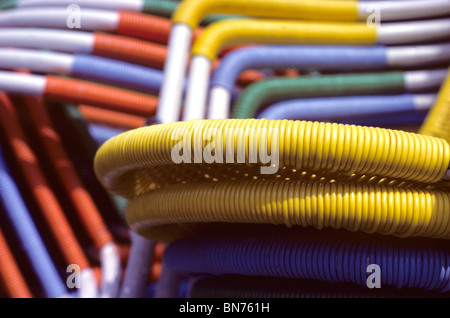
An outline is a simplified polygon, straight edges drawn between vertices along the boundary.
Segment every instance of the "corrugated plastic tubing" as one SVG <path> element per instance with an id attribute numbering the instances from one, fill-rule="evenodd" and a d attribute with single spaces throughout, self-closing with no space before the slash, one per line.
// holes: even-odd
<path id="1" fill-rule="evenodd" d="M 450 193 L 423 186 L 405 186 L 401 180 L 431 184 L 439 182 L 446 173 L 450 159 L 450 146 L 443 139 L 386 129 L 304 121 L 249 120 L 197 120 L 152 126 L 127 132 L 109 140 L 97 151 L 94 166 L 97 177 L 111 193 L 120 195 L 130 200 L 127 212 L 127 222 L 133 230 L 147 237 L 169 241 L 191 230 L 185 223 L 224 222 L 274 224 L 312 226 L 318 229 L 328 227 L 401 236 L 420 236 L 450 239 L 450 218 L 447 212 L 450 207 Z M 218 139 L 213 144 L 218 147 L 223 144 L 221 158 L 223 163 L 209 164 L 201 157 L 202 164 L 175 164 L 172 159 L 172 151 L 180 150 L 177 137 L 181 134 L 186 142 L 184 146 L 193 153 L 203 154 L 207 145 L 198 141 L 206 131 L 214 131 Z M 279 147 L 279 168 L 277 174 L 266 174 L 261 180 L 260 163 L 251 164 L 250 154 L 256 154 L 270 142 Z M 226 163 L 226 154 L 234 149 L 234 162 L 236 162 L 237 150 L 241 151 L 243 164 Z M 263 129 L 277 129 L 277 133 L 265 134 Z M 317 173 L 325 179 L 301 173 Z M 221 154 L 220 148 L 216 148 L 216 153 Z M 357 175 L 367 175 L 363 179 Z"/>
<path id="2" fill-rule="evenodd" d="M 75 54 L 73 63 L 70 74 L 75 77 L 80 77 L 88 80 L 104 82 L 108 84 L 116 85 L 125 88 L 140 90 L 147 92 L 158 92 L 161 86 L 163 78 L 162 71 L 150 68 L 119 61 L 105 58 L 81 54 Z"/>
<path id="3" fill-rule="evenodd" d="M 113 110 L 118 110 L 126 113 L 148 117 L 155 114 L 158 101 L 157 97 L 100 84 L 83 81 L 67 78 L 52 76 L 47 76 L 47 78 L 44 96 L 50 99 L 60 101 L 78 103 L 84 103 Z"/>
<path id="4" fill-rule="evenodd" d="M 214 23 L 203 31 L 203 33 L 197 38 L 192 48 L 192 55 L 202 55 L 213 61 L 222 48 L 232 45 L 264 43 L 277 44 L 300 44 L 304 43 L 313 44 L 324 44 L 373 45 L 377 43 L 377 37 L 376 30 L 367 27 L 365 23 L 341 23 L 323 22 L 319 23 L 310 21 L 274 20 L 263 20 L 240 19 Z M 328 1 L 321 1 L 320 2 L 325 3 Z"/>
<path id="5" fill-rule="evenodd" d="M 148 270 L 151 266 L 152 258 L 146 256 L 151 255 L 155 243 L 144 239 L 138 235 L 132 232 L 133 245 L 130 252 L 130 256 L 129 260 L 120 292 L 119 297 L 124 298 L 142 297 L 146 282 L 145 278 L 147 277 Z M 119 131 L 106 127 L 101 127 L 90 125 L 89 130 L 92 137 L 96 140 L 97 144 L 100 144 L 116 135 Z M 87 138 L 81 138 L 85 141 L 87 149 L 91 150 L 91 146 L 87 144 Z M 73 107 L 67 108 L 67 110 L 71 109 L 73 114 L 76 109 Z M 78 130 L 82 129 L 78 126 Z"/>
<path id="6" fill-rule="evenodd" d="M 171 26 L 171 20 L 169 19 L 147 14 L 136 13 L 134 12 L 120 11 L 120 19 L 117 31 L 119 33 L 127 36 L 131 36 L 164 44 L 168 42 Z M 221 16 L 211 16 L 207 21 L 213 21 L 228 18 Z M 203 30 L 199 27 L 194 31 L 193 38 L 194 39 L 200 35 Z"/>
<path id="7" fill-rule="evenodd" d="M 171 18 L 173 14 L 179 6 L 180 2 L 173 1 L 169 0 L 161 1 L 163 0 L 145 0 L 143 10 L 145 12 L 168 18 Z M 230 19 L 234 19 L 234 16 L 223 15 L 219 14 L 215 14 L 213 15 L 209 15 L 201 21 L 206 24 L 215 22 L 219 20 Z"/>
<path id="8" fill-rule="evenodd" d="M 191 29 L 195 29 L 203 17 L 211 13 L 223 13 L 240 14 L 263 17 L 287 18 L 298 19 L 329 20 L 354 21 L 358 19 L 357 5 L 351 2 L 336 2 L 330 3 L 319 1 L 304 1 L 300 2 L 284 1 L 268 2 L 264 0 L 242 1 L 235 1 L 230 5 L 230 1 L 222 0 L 207 1 L 201 0 L 193 0 L 189 1 L 183 1 L 178 8 L 172 18 L 173 23 L 182 23 L 188 25 Z"/>
<path id="9" fill-rule="evenodd" d="M 441 88 L 436 102 L 432 109 L 430 111 L 419 132 L 422 134 L 427 135 L 443 138 L 450 142 L 450 75 L 448 75 Z"/>
<path id="10" fill-rule="evenodd" d="M 361 47 L 362 46 L 318 46 L 276 45 L 271 46 L 257 46 L 234 51 L 223 58 L 221 63 L 215 71 L 211 81 L 212 86 L 222 86 L 230 92 L 234 89 L 236 79 L 243 70 L 253 68 L 258 69 L 266 67 L 281 69 L 298 68 L 302 69 L 306 68 L 310 69 L 343 70 L 354 69 L 367 70 L 365 69 L 377 70 L 385 68 L 387 64 L 386 49 L 384 46 Z"/>
<path id="11" fill-rule="evenodd" d="M 13 151 L 25 179 L 28 184 L 41 211 L 45 219 L 48 224 L 57 243 L 68 264 L 75 264 L 79 265 L 81 269 L 87 268 L 89 263 L 71 228 L 69 223 L 65 216 L 62 208 L 47 182 L 36 157 L 29 146 L 27 140 L 18 120 L 18 116 L 13 105 L 7 96 L 4 93 L 0 95 L 0 120 Z"/>
<path id="12" fill-rule="evenodd" d="M 56 97 L 61 98 L 65 101 L 84 103 L 90 103 L 97 106 L 104 106 L 112 109 L 116 109 L 124 112 L 149 117 L 155 113 L 157 102 L 157 97 L 146 95 L 120 88 L 113 88 L 106 85 L 47 75 L 47 80 L 46 95 L 49 97 Z M 120 86 L 152 93 L 158 92 L 161 86 L 163 78 L 162 71 L 115 60 L 80 54 L 76 54 L 71 71 L 71 75 L 97 81 L 109 83 Z M 246 82 L 255 78 L 254 71 L 249 71 L 242 74 L 238 80 Z"/>
<path id="13" fill-rule="evenodd" d="M 150 257 L 155 246 L 155 241 L 145 240 L 140 236 L 133 232 L 131 232 L 132 238 L 132 246 L 126 272 L 119 297 L 124 298 L 134 298 L 143 296 L 146 282 L 145 278 L 147 275 L 148 269 L 152 261 L 152 257 Z M 90 125 L 89 130 L 93 139 L 100 145 L 111 138 L 117 135 L 121 131 L 107 127 L 94 125 Z M 155 271 L 151 271 L 154 278 L 155 276 Z M 158 271 L 157 277 L 161 277 Z M 161 271 L 159 264 L 158 270 Z M 161 278 L 164 280 L 164 274 Z M 161 253 L 161 249 L 159 249 L 159 253 Z"/>
<path id="14" fill-rule="evenodd" d="M 379 289 L 370 289 L 366 287 L 362 287 L 349 283 L 338 283 L 334 284 L 317 281 L 313 281 L 300 279 L 290 279 L 266 277 L 252 277 L 233 275 L 223 275 L 225 276 L 203 278 L 195 281 L 190 290 L 188 297 L 191 298 L 281 298 L 384 298 L 388 297 L 395 298 L 432 298 L 449 297 L 444 293 L 414 289 L 409 290 L 405 289 L 399 290 L 385 286 Z M 261 313 L 261 304 L 259 308 Z"/>
<path id="15" fill-rule="evenodd" d="M 80 219 L 96 248 L 99 249 L 108 243 L 113 242 L 113 238 L 102 218 L 91 196 L 86 190 L 71 161 L 65 151 L 62 144 L 61 138 L 55 129 L 48 115 L 43 102 L 42 98 L 35 98 L 29 97 L 24 100 L 27 109 L 42 141 L 49 158 L 52 162 L 65 189 Z"/>
<path id="16" fill-rule="evenodd" d="M 172 1 L 150 0 L 145 0 L 144 2 L 143 11 L 148 13 L 155 14 L 159 16 L 163 16 L 169 18 L 170 18 L 177 8 L 180 2 Z"/>
<path id="17" fill-rule="evenodd" d="M 292 78 L 273 78 L 254 83 L 244 90 L 239 96 L 232 110 L 232 118 L 250 118 L 254 117 L 260 107 L 262 107 L 264 102 L 277 100 L 303 97 L 365 94 L 384 93 L 400 93 L 405 91 L 405 85 L 403 72 L 391 72 L 387 73 L 377 73 L 361 74 L 316 76 Z"/>
<path id="18" fill-rule="evenodd" d="M 157 16 L 153 16 L 146 14 L 125 11 L 121 11 L 117 32 L 124 35 L 137 37 L 140 38 L 161 43 L 167 43 L 168 38 L 171 26 L 171 20 Z"/>
<path id="19" fill-rule="evenodd" d="M 253 276 L 262 276 L 311 279 L 335 283 L 342 282 L 350 282 L 363 286 L 367 286 L 367 266 L 371 264 L 379 264 L 381 271 L 380 280 L 384 286 L 394 286 L 398 288 L 416 288 L 446 292 L 450 289 L 450 252 L 445 248 L 422 246 L 411 247 L 406 244 L 392 244 L 358 241 L 347 241 L 335 238 L 333 240 L 316 237 L 308 238 L 210 238 L 202 239 L 189 238 L 174 242 L 168 246 L 165 252 L 164 260 L 168 267 L 178 273 L 223 274 L 233 274 Z"/>
<path id="20" fill-rule="evenodd" d="M 123 128 L 129 130 L 139 128 L 145 126 L 147 119 L 143 117 L 122 113 L 117 111 L 113 111 L 99 108 L 88 105 L 78 105 L 79 110 L 87 121 L 92 123 L 104 125 L 114 127 Z"/>
<path id="21" fill-rule="evenodd" d="M 12 298 L 31 298 L 32 295 L 23 277 L 11 251 L 0 228 L 0 251 L 1 249 L 0 258 L 0 280 L 3 284 L 4 288 L 8 294 Z"/>
<path id="22" fill-rule="evenodd" d="M 275 103 L 258 114 L 257 118 L 276 119 L 287 119 L 294 120 L 298 119 L 305 120 L 325 120 L 333 118 L 340 118 L 381 114 L 385 114 L 399 112 L 416 112 L 416 107 L 413 94 L 403 94 L 401 95 L 378 95 L 358 96 L 336 97 L 324 98 L 296 99 Z"/>
<path id="23" fill-rule="evenodd" d="M 165 59 L 167 54 L 167 46 L 158 43 L 154 43 L 142 40 L 119 35 L 95 32 L 95 39 L 94 43 L 93 54 L 109 58 L 121 60 L 153 67 L 160 69 L 163 68 Z M 202 32 L 199 28 L 194 35 L 194 38 Z M 167 21 L 170 26 L 170 20 L 167 20 Z"/>
<path id="24" fill-rule="evenodd" d="M 49 113 L 52 117 L 54 123 L 65 143 L 73 144 L 74 147 L 66 149 L 79 174 L 86 183 L 86 186 L 91 193 L 96 193 L 95 200 L 101 211 L 109 211 L 120 212 L 124 210 L 126 205 L 126 201 L 116 196 L 109 196 L 97 180 L 93 172 L 92 162 L 98 147 L 90 135 L 85 120 L 77 107 L 69 104 L 63 105 L 58 104 L 50 106 Z M 104 217 L 114 215 L 108 212 Z M 115 219 L 115 221 L 121 222 L 123 219 Z"/>
<path id="25" fill-rule="evenodd" d="M 168 49 L 163 45 L 142 40 L 130 38 L 125 36 L 121 36 L 110 34 L 96 32 L 95 35 L 94 45 L 92 54 L 114 59 L 127 61 L 133 63 L 162 69 Z"/>
<path id="26" fill-rule="evenodd" d="M 5 209 L 6 214 L 12 225 L 22 246 L 45 295 L 52 298 L 65 295 L 67 291 L 37 229 L 15 182 L 8 168 L 1 149 L 0 150 L 0 200 Z M 5 252 L 2 248 L 2 254 Z M 16 284 L 20 284 L 19 280 Z"/>

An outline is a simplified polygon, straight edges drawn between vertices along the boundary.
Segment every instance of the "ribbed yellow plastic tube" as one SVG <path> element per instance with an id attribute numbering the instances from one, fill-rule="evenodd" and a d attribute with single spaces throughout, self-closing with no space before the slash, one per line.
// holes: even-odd
<path id="1" fill-rule="evenodd" d="M 262 44 L 266 43 L 273 44 L 299 44 L 303 43 L 314 44 L 350 44 L 371 45 L 377 43 L 377 33 L 376 29 L 367 27 L 366 23 L 345 23 L 298 21 L 286 20 L 261 20 L 237 19 L 217 22 L 207 28 L 196 40 L 192 50 L 192 55 L 203 55 L 213 61 L 221 48 L 231 45 L 246 44 Z M 316 3 L 323 3 L 319 1 Z"/>
<path id="2" fill-rule="evenodd" d="M 450 74 L 446 80 L 443 84 L 441 88 L 437 99 L 435 104 L 429 113 L 425 121 L 420 130 L 421 134 L 439 137 L 444 139 L 450 142 Z"/>
<path id="3" fill-rule="evenodd" d="M 188 25 L 191 29 L 195 29 L 204 16 L 217 13 L 247 15 L 258 17 L 300 19 L 337 21 L 356 21 L 358 18 L 358 10 L 356 2 L 339 1 L 328 1 L 306 0 L 299 1 L 295 0 L 235 0 L 231 1 L 227 0 L 184 0 L 179 6 L 172 18 L 172 23 L 182 23 Z"/>
<path id="4" fill-rule="evenodd" d="M 127 220 L 133 230 L 149 237 L 157 238 L 166 237 L 168 229 L 170 234 L 182 237 L 189 233 L 183 226 L 179 227 L 175 224 L 222 222 L 284 225 L 291 227 L 295 225 L 310 226 L 320 229 L 327 227 L 392 235 L 403 237 L 417 236 L 450 239 L 449 211 L 450 207 L 450 193 L 428 190 L 407 189 L 383 186 L 373 186 L 362 184 L 336 183 L 327 181 L 309 182 L 279 180 L 263 181 L 240 181 L 207 182 L 173 186 L 149 192 L 131 201 L 128 209 Z M 175 225 L 170 228 L 163 226 L 169 224 Z"/>
<path id="5" fill-rule="evenodd" d="M 249 119 L 245 120 L 211 120 L 182 122 L 147 127 L 128 132 L 111 139 L 100 148 L 95 158 L 95 170 L 98 178 L 107 189 L 130 200 L 127 215 L 128 223 L 133 230 L 150 238 L 170 241 L 192 229 L 185 224 L 217 222 L 261 223 L 341 228 L 353 231 L 373 232 L 403 236 L 420 236 L 450 238 L 450 194 L 447 187 L 438 183 L 446 173 L 450 160 L 450 146 L 444 139 L 392 130 L 317 122 L 264 120 Z M 184 140 L 183 151 L 188 149 L 192 160 L 212 145 L 203 137 L 208 131 L 218 138 L 213 142 L 215 151 L 223 150 L 223 163 L 207 164 L 204 157 L 199 163 L 174 164 L 171 152 L 180 150 L 180 140 Z M 252 163 L 251 155 L 258 152 L 263 144 L 270 145 L 269 150 L 279 149 L 279 171 L 275 174 L 260 174 L 261 163 Z M 244 152 L 242 164 L 227 163 L 226 153 L 232 149 L 236 161 L 241 145 Z M 271 134 L 260 134 L 266 128 Z"/>

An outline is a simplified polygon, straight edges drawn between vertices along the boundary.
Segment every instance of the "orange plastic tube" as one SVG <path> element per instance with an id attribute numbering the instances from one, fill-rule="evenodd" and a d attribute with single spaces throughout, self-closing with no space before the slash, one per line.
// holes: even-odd
<path id="1" fill-rule="evenodd" d="M 47 154 L 53 164 L 58 175 L 82 223 L 86 229 L 88 234 L 96 247 L 99 249 L 106 244 L 112 242 L 113 239 L 96 206 L 91 196 L 85 188 L 72 163 L 65 151 L 63 147 L 61 138 L 55 129 L 47 112 L 42 98 L 36 97 L 24 97 L 26 107 L 41 139 Z"/>
<path id="2" fill-rule="evenodd" d="M 237 83 L 242 86 L 247 86 L 253 82 L 262 80 L 265 78 L 266 78 L 260 71 L 256 70 L 248 70 L 240 74 L 239 78 L 237 79 Z"/>
<path id="3" fill-rule="evenodd" d="M 26 181 L 33 194 L 36 201 L 41 211 L 53 234 L 55 241 L 58 245 L 68 264 L 75 264 L 79 265 L 81 269 L 88 267 L 89 263 L 71 228 L 57 199 L 46 180 L 36 157 L 29 145 L 19 121 L 18 116 L 13 104 L 5 93 L 0 93 L 0 123 L 3 128 L 3 132 L 6 136 L 10 144 L 19 166 Z"/>
<path id="4" fill-rule="evenodd" d="M 146 117 L 153 116 L 156 110 L 158 102 L 156 97 L 136 92 L 126 90 L 105 85 L 66 78 L 51 76 L 47 76 L 47 81 L 44 95 L 48 98 L 59 101 L 71 102 L 79 104 L 88 104 L 99 107 L 123 112 L 126 113 Z"/>
<path id="5" fill-rule="evenodd" d="M 154 254 L 154 262 L 160 262 L 162 261 L 165 248 L 166 245 L 164 243 L 160 242 L 159 242 L 155 245 Z"/>
<path id="6" fill-rule="evenodd" d="M 165 59 L 167 54 L 167 47 L 163 45 L 144 41 L 127 37 L 101 33 L 96 33 L 93 54 L 96 55 L 146 66 L 162 70 L 164 66 Z M 246 85 L 255 80 L 259 80 L 265 77 L 260 72 L 256 71 L 245 71 L 238 79 L 238 83 Z M 237 46 L 227 49 L 227 53 L 243 46 Z M 214 63 L 213 68 L 217 67 L 221 60 L 217 59 Z M 202 31 L 201 29 L 197 29 L 194 37 L 199 35 Z"/>
<path id="7" fill-rule="evenodd" d="M 103 109 L 87 105 L 79 105 L 78 107 L 83 116 L 88 122 L 98 124 L 114 127 L 129 129 L 134 129 L 145 126 L 146 122 L 146 118 L 138 116 L 122 113 L 121 112 Z"/>
<path id="8" fill-rule="evenodd" d="M 159 69 L 163 68 L 167 52 L 166 46 L 137 39 L 122 36 L 100 33 L 95 33 L 95 39 L 93 53 L 95 55 L 116 59 L 147 66 Z"/>
<path id="9" fill-rule="evenodd" d="M 120 14 L 120 18 L 117 32 L 121 34 L 153 41 L 167 45 L 171 29 L 172 22 L 170 19 L 142 13 L 122 11 Z M 193 35 L 194 40 L 203 32 L 203 28 L 197 27 Z"/>
<path id="10" fill-rule="evenodd" d="M 167 43 L 171 26 L 171 20 L 166 18 L 141 13 L 122 11 L 120 14 L 120 19 L 117 31 L 119 33 L 125 35 L 137 37 L 161 43 Z"/>
<path id="11" fill-rule="evenodd" d="M 3 286 L 5 290 L 11 298 L 32 298 L 32 295 L 23 277 L 17 264 L 2 232 L 0 228 L 0 276 Z"/>
<path id="12" fill-rule="evenodd" d="M 162 267 L 162 263 L 160 262 L 157 262 L 153 263 L 150 269 L 149 277 L 149 281 L 152 282 L 156 282 L 159 280 L 161 273 Z"/>

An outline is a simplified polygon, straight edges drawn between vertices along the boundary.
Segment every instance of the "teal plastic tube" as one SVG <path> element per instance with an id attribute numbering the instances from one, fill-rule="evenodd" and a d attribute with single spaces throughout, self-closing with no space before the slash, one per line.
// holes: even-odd
<path id="1" fill-rule="evenodd" d="M 375 73 L 357 75 L 343 75 L 313 76 L 293 78 L 276 78 L 264 80 L 251 85 L 241 93 L 232 110 L 232 118 L 253 118 L 259 109 L 266 103 L 274 101 L 284 100 L 304 97 L 325 96 L 335 96 L 364 94 L 383 93 L 397 93 L 404 92 L 405 88 L 404 76 L 402 72 L 391 72 L 379 74 Z"/>

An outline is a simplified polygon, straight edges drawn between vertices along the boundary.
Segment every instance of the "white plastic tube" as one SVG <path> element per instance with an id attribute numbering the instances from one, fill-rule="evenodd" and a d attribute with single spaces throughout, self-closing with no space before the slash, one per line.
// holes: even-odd
<path id="1" fill-rule="evenodd" d="M 15 9 L 2 11 L 0 14 L 0 27 L 42 27 L 68 29 L 74 28 L 68 22 L 71 18 L 71 12 L 64 8 L 27 8 L 23 9 Z M 93 9 L 80 9 L 79 23 L 79 29 L 93 31 L 115 31 L 118 26 L 120 18 L 119 13 L 114 11 L 99 10 Z"/>
<path id="2" fill-rule="evenodd" d="M 68 54 L 34 50 L 7 48 L 0 48 L 0 68 L 12 70 L 24 68 L 33 72 L 68 74 L 72 68 L 74 60 L 73 55 Z"/>
<path id="3" fill-rule="evenodd" d="M 416 110 L 429 110 L 434 104 L 436 100 L 436 95 L 434 94 L 415 94 L 414 96 L 413 94 L 413 99 L 414 105 Z"/>
<path id="4" fill-rule="evenodd" d="M 426 41 L 431 42 L 431 41 L 444 39 L 450 37 L 450 19 L 436 19 L 430 20 L 412 22 L 392 23 L 381 24 L 377 30 L 378 43 L 383 44 L 402 44 L 423 42 Z"/>
<path id="5" fill-rule="evenodd" d="M 101 287 L 100 298 L 114 298 L 118 296 L 120 280 L 121 270 L 120 257 L 117 248 L 114 243 L 106 243 L 100 250 L 100 259 L 102 272 Z"/>
<path id="6" fill-rule="evenodd" d="M 201 119 L 205 118 L 206 108 L 206 101 L 209 83 L 211 68 L 211 61 L 206 57 L 202 55 L 197 55 L 192 58 L 191 63 L 191 67 L 189 75 L 187 92 L 186 97 L 184 110 L 182 119 L 186 121 L 194 119 Z"/>
<path id="7" fill-rule="evenodd" d="M 191 46 L 192 30 L 189 26 L 182 24 L 176 24 L 172 27 L 168 45 L 169 49 L 165 63 L 164 72 L 164 78 L 159 97 L 159 104 L 156 117 L 160 123 L 169 123 L 178 121 L 181 107 L 182 94 L 187 65 Z"/>
<path id="8" fill-rule="evenodd" d="M 414 71 L 409 71 L 404 73 L 405 86 L 408 90 L 415 91 L 419 91 L 425 89 L 439 87 L 446 77 L 448 71 L 445 69 L 440 69 L 438 70 Z"/>
<path id="9" fill-rule="evenodd" d="M 83 8 L 94 8 L 112 10 L 119 11 L 123 10 L 130 11 L 134 11 L 141 12 L 144 5 L 144 0 L 103 0 L 19 0 L 16 7 L 57 7 L 62 6 L 66 7 L 70 5 L 75 4 Z"/>
<path id="10" fill-rule="evenodd" d="M 215 86 L 211 88 L 208 109 L 208 119 L 228 119 L 230 116 L 231 94 L 228 90 L 221 86 Z"/>
<path id="11" fill-rule="evenodd" d="M 450 43 L 443 44 L 437 44 L 416 46 L 404 47 L 395 47 L 387 48 L 387 59 L 388 65 L 393 66 L 411 66 L 420 65 L 426 63 L 435 63 L 442 62 L 450 60 Z"/>
<path id="12" fill-rule="evenodd" d="M 0 71 L 0 91 L 4 91 L 10 93 L 24 94 L 31 95 L 41 95 L 44 93 L 46 82 L 46 78 L 43 76 L 28 74 L 23 74 L 12 72 Z"/>
<path id="13" fill-rule="evenodd" d="M 70 52 L 85 53 L 89 54 L 93 51 L 95 39 L 95 35 L 91 33 L 78 31 L 60 30 L 36 29 L 6 28 L 0 28 L 0 46 L 7 47 L 17 47 L 28 48 L 47 49 L 59 51 Z"/>
<path id="14" fill-rule="evenodd" d="M 94 272 L 91 268 L 86 268 L 80 271 L 80 277 L 81 285 L 79 291 L 79 297 L 82 298 L 97 298 L 98 296 L 97 284 L 96 279 Z"/>
<path id="15" fill-rule="evenodd" d="M 403 20 L 443 16 L 450 14 L 450 0 L 438 0 L 434 1 L 426 0 L 420 1 L 412 1 L 407 3 L 400 1 L 365 1 L 357 4 L 358 12 L 360 19 L 367 19 L 372 14 L 378 14 L 380 21 L 388 21 Z"/>

